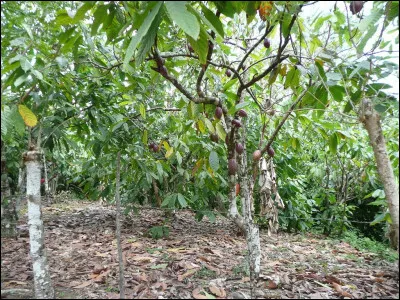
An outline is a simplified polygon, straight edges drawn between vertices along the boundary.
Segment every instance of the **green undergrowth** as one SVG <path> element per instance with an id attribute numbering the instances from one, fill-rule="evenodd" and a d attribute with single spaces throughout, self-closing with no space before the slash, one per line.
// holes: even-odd
<path id="1" fill-rule="evenodd" d="M 398 253 L 394 250 L 390 248 L 388 244 L 372 240 L 370 238 L 362 236 L 363 235 L 354 231 L 348 231 L 343 234 L 342 239 L 358 250 L 362 252 L 367 252 L 377 254 L 380 258 L 390 262 L 395 262 L 398 258 Z"/>

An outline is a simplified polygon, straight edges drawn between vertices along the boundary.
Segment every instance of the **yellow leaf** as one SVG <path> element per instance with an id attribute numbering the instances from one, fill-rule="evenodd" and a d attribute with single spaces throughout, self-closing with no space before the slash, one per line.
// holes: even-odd
<path id="1" fill-rule="evenodd" d="M 30 127 L 32 127 L 36 126 L 37 122 L 37 118 L 33 112 L 27 107 L 24 105 L 18 105 L 18 110 L 23 119 L 25 124 Z"/>
<path id="2" fill-rule="evenodd" d="M 166 150 L 169 151 L 170 149 L 170 147 L 167 141 L 163 141 L 163 144 Z"/>
<path id="3" fill-rule="evenodd" d="M 172 147 L 168 149 L 165 155 L 166 158 L 169 158 L 173 153 L 174 148 Z"/>
<path id="4" fill-rule="evenodd" d="M 200 132 L 204 134 L 205 132 L 205 126 L 203 121 L 202 120 L 198 120 L 197 125 L 198 123 L 198 127 L 200 131 Z"/>

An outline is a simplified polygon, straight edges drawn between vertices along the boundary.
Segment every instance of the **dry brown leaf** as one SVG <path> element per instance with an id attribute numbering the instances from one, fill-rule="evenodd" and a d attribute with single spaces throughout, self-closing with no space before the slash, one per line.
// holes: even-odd
<path id="1" fill-rule="evenodd" d="M 211 260 L 208 258 L 204 256 L 198 256 L 198 260 L 199 259 L 206 262 L 210 262 Z"/>
<path id="2" fill-rule="evenodd" d="M 14 280 L 10 280 L 12 281 L 9 281 L 3 284 L 6 286 L 14 284 L 21 285 L 27 285 L 27 283 L 25 282 L 18 281 Z"/>
<path id="3" fill-rule="evenodd" d="M 71 287 L 77 289 L 78 289 L 90 286 L 93 282 L 93 280 L 89 280 L 89 281 L 84 282 L 81 284 L 77 286 Z"/>
<path id="4" fill-rule="evenodd" d="M 220 287 L 214 286 L 216 285 L 210 285 L 209 288 L 211 292 L 212 293 L 217 296 L 222 298 L 226 297 L 226 293 L 224 289 Z"/>
<path id="5" fill-rule="evenodd" d="M 150 262 L 154 260 L 154 258 L 153 257 L 143 256 L 133 256 L 132 259 L 139 262 Z"/>
<path id="6" fill-rule="evenodd" d="M 206 295 L 200 294 L 200 292 L 204 292 L 205 291 L 201 288 L 197 288 L 192 291 L 193 298 L 198 299 L 209 299 Z"/>
<path id="7" fill-rule="evenodd" d="M 131 242 L 131 247 L 134 248 L 138 248 L 142 247 L 142 243 L 138 242 L 133 242 L 132 244 Z"/>
<path id="8" fill-rule="evenodd" d="M 148 279 L 146 273 L 141 273 L 143 274 L 134 274 L 130 275 L 133 277 L 131 278 L 139 282 L 143 281 L 148 282 Z"/>
<path id="9" fill-rule="evenodd" d="M 278 287 L 278 286 L 273 280 L 269 280 L 265 283 L 265 287 L 268 289 L 277 289 Z"/>
<path id="10" fill-rule="evenodd" d="M 188 262 L 184 264 L 184 268 L 189 269 L 187 270 L 198 268 L 200 268 L 200 266 L 196 264 L 191 262 Z"/>
<path id="11" fill-rule="evenodd" d="M 331 283 L 335 282 L 336 283 L 340 285 L 343 283 L 340 280 L 334 276 L 330 275 L 326 275 L 325 278 L 326 282 Z"/>
<path id="12" fill-rule="evenodd" d="M 94 280 L 95 282 L 100 283 L 104 283 L 105 281 L 106 276 L 112 271 L 110 270 L 108 270 L 98 275 Z"/>
<path id="13" fill-rule="evenodd" d="M 183 247 L 179 247 L 181 248 L 173 248 L 167 249 L 168 252 L 179 253 L 187 252 L 187 250 Z"/>
<path id="14" fill-rule="evenodd" d="M 96 252 L 95 256 L 102 257 L 107 257 L 108 255 L 108 253 L 100 253 L 96 251 Z"/>
<path id="15" fill-rule="evenodd" d="M 200 269 L 198 268 L 196 269 L 192 269 L 181 275 L 178 275 L 178 281 L 183 281 L 185 278 L 190 276 L 197 272 Z"/>
<path id="16" fill-rule="evenodd" d="M 332 284 L 336 291 L 340 294 L 345 297 L 353 298 L 351 294 L 347 292 L 342 290 L 341 286 L 335 282 L 332 282 Z"/>
<path id="17" fill-rule="evenodd" d="M 216 272 L 217 275 L 220 275 L 221 272 L 220 269 L 217 268 L 212 266 L 213 265 L 210 265 L 206 263 L 202 263 L 206 268 L 212 271 Z"/>

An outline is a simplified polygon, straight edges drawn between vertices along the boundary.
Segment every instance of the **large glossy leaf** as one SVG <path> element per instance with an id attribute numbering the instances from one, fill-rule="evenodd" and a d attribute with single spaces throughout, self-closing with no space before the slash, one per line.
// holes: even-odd
<path id="1" fill-rule="evenodd" d="M 213 29 L 220 37 L 224 38 L 224 31 L 222 23 L 218 17 L 209 9 L 203 4 L 202 5 L 202 11 L 204 15 L 205 19 L 202 20 Z"/>
<path id="2" fill-rule="evenodd" d="M 184 196 L 182 194 L 178 193 L 177 196 L 178 201 L 181 207 L 187 207 L 187 203 Z"/>
<path id="3" fill-rule="evenodd" d="M 132 37 L 131 41 L 126 51 L 126 52 L 123 64 L 126 69 L 129 69 L 129 64 L 130 60 L 133 56 L 136 49 L 138 45 L 142 40 L 145 35 L 147 34 L 161 7 L 162 3 L 163 2 L 158 2 L 148 14 L 143 23 L 139 29 L 134 37 Z"/>
<path id="4" fill-rule="evenodd" d="M 165 6 L 169 15 L 174 22 L 188 35 L 196 41 L 198 37 L 200 32 L 200 25 L 196 17 L 192 13 L 188 11 L 186 6 L 188 2 L 184 1 L 166 1 Z"/>
<path id="5" fill-rule="evenodd" d="M 155 38 L 157 34 L 159 25 L 160 25 L 162 19 L 161 16 L 161 9 L 158 14 L 156 16 L 149 29 L 147 34 L 144 36 L 142 42 L 141 42 L 136 55 L 135 60 L 136 65 L 141 65 L 144 60 L 147 54 L 151 48 L 154 44 Z"/>
<path id="6" fill-rule="evenodd" d="M 330 136 L 329 141 L 329 147 L 330 151 L 332 154 L 336 154 L 337 150 L 338 141 L 338 137 L 336 133 L 334 133 Z"/>

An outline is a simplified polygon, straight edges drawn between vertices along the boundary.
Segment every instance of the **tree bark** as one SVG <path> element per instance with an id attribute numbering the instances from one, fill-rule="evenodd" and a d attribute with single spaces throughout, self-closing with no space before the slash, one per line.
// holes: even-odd
<path id="1" fill-rule="evenodd" d="M 26 166 L 27 176 L 27 188 L 28 210 L 28 219 L 30 242 L 30 255 L 32 260 L 35 292 L 35 298 L 40 299 L 54 299 L 54 290 L 51 283 L 49 268 L 44 242 L 44 228 L 42 219 L 41 206 L 40 181 L 41 177 L 40 152 L 35 148 L 30 151 L 24 153 L 24 161 Z"/>
<path id="2" fill-rule="evenodd" d="M 391 244 L 393 248 L 398 249 L 399 247 L 399 194 L 394 175 L 393 169 L 387 151 L 380 121 L 380 115 L 373 109 L 371 101 L 367 99 L 364 99 L 361 104 L 360 119 L 367 131 L 369 136 L 371 145 L 372 145 L 377 166 L 379 176 L 383 184 L 386 198 L 391 216 L 392 222 L 389 235 Z"/>
<path id="3" fill-rule="evenodd" d="M 162 201 L 160 196 L 159 195 L 159 189 L 156 182 L 154 178 L 153 177 L 152 181 L 155 197 L 156 197 L 157 207 L 161 207 Z"/>
<path id="4" fill-rule="evenodd" d="M 118 250 L 119 272 L 119 283 L 120 295 L 120 299 L 125 299 L 125 293 L 124 270 L 124 264 L 122 251 L 121 240 L 121 215 L 120 192 L 120 152 L 119 150 L 117 157 L 116 183 L 116 191 L 115 195 L 116 205 L 116 226 L 117 246 Z"/>

